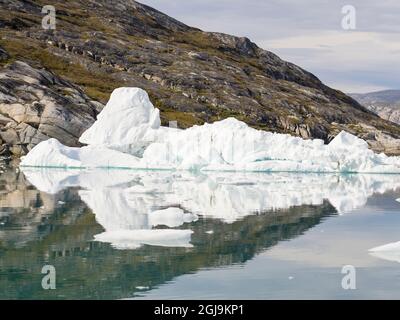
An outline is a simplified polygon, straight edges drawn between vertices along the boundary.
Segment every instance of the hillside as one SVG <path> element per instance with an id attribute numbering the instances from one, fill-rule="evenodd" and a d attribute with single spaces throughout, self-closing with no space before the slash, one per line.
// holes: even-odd
<path id="1" fill-rule="evenodd" d="M 364 105 L 366 108 L 380 116 L 382 118 L 398 124 L 400 124 L 400 90 L 386 90 L 382 91 L 374 92 L 363 94 L 350 94 L 353 98 L 357 100 L 360 104 Z"/>
<path id="2" fill-rule="evenodd" d="M 55 135 L 61 142 L 70 145 L 78 145 L 76 137 L 94 121 L 96 114 L 107 100 L 113 89 L 122 86 L 138 86 L 149 92 L 153 104 L 161 110 L 161 117 L 164 124 L 171 120 L 177 120 L 180 127 L 210 122 L 232 116 L 247 123 L 252 127 L 300 136 L 304 138 L 320 138 L 328 142 L 341 130 L 345 130 L 367 140 L 374 150 L 394 154 L 400 154 L 400 126 L 383 120 L 343 93 L 327 87 L 314 75 L 291 63 L 284 61 L 274 54 L 260 48 L 248 39 L 219 33 L 209 33 L 188 26 L 149 7 L 134 1 L 110 0 L 85 1 L 81 0 L 51 1 L 57 10 L 57 30 L 44 30 L 41 26 L 41 7 L 49 3 L 42 0 L 35 1 L 9 0 L 0 2 L 0 64 L 2 68 L 0 76 L 0 131 L 3 154 L 23 155 L 38 141 L 54 135 L 50 127 L 60 127 L 60 120 L 64 121 L 64 130 L 72 120 L 76 125 L 69 130 L 68 139 Z M 27 69 L 36 70 L 34 80 L 27 78 L 20 74 L 17 78 L 18 86 L 9 86 L 8 79 L 14 69 L 21 70 L 21 62 Z M 42 119 L 42 114 L 52 114 L 55 108 L 59 114 L 74 114 L 73 119 L 68 116 Z M 49 84 L 35 77 L 44 72 L 55 80 Z M 35 121 L 31 122 L 33 106 L 39 103 L 42 107 L 36 113 Z M 86 121 L 77 121 L 80 105 Z M 27 137 L 25 124 L 29 126 L 29 133 Z M 15 113 L 15 104 L 19 109 Z"/>

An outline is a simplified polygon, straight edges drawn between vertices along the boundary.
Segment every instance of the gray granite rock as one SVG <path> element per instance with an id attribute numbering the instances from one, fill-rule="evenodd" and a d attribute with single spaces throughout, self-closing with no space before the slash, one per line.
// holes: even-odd
<path id="1" fill-rule="evenodd" d="M 78 139 L 84 130 L 92 125 L 102 105 L 93 101 L 82 92 L 78 87 L 46 70 L 35 68 L 24 62 L 17 61 L 0 70 L 0 134 L 2 145 L 0 152 L 9 153 L 15 156 L 20 156 L 25 154 L 38 143 L 51 137 L 55 138 L 64 144 L 71 146 L 80 146 Z"/>

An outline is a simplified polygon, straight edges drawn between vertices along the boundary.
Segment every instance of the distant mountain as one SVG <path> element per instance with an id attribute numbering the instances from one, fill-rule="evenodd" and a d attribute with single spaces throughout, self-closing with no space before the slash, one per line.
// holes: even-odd
<path id="1" fill-rule="evenodd" d="M 395 104 L 400 105 L 400 90 L 382 90 L 384 91 L 379 91 L 362 94 L 349 94 L 360 103 L 364 105 L 378 104 L 386 104 L 390 105 L 390 104 L 394 105 Z"/>
<path id="2" fill-rule="evenodd" d="M 188 26 L 152 8 L 132 0 L 71 0 L 67 1 L 55 0 L 50 2 L 56 9 L 56 30 L 43 30 L 41 9 L 47 2 L 36 0 L 0 0 L 0 64 L 4 69 L 0 78 L 0 153 L 18 155 L 25 153 L 41 140 L 54 135 L 64 144 L 78 145 L 77 137 L 92 121 L 100 107 L 95 101 L 105 103 L 113 89 L 122 86 L 134 86 L 143 88 L 148 92 L 154 105 L 160 109 L 163 124 L 175 119 L 182 128 L 232 116 L 247 123 L 252 127 L 309 138 L 320 138 L 328 142 L 343 129 L 367 140 L 372 149 L 392 154 L 400 152 L 400 126 L 383 120 L 343 93 L 328 87 L 311 73 L 259 47 L 247 38 L 203 31 Z M 79 111 L 82 104 L 87 105 L 81 118 Z M 30 76 L 25 77 L 22 70 L 30 70 Z M 61 134 L 64 129 L 66 138 Z"/>
<path id="3" fill-rule="evenodd" d="M 391 121 L 395 123 L 400 124 L 400 90 L 387 90 L 381 91 L 368 93 L 364 94 L 349 94 L 361 104 L 384 119 Z"/>

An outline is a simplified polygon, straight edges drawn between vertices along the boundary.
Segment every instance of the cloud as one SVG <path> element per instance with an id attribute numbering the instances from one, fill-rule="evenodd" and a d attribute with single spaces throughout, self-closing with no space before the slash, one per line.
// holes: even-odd
<path id="1" fill-rule="evenodd" d="M 293 62 L 315 74 L 329 85 L 347 92 L 354 91 L 361 92 L 391 88 L 400 88 L 400 65 L 399 61 L 400 43 L 400 0 L 352 0 L 351 4 L 356 8 L 357 18 L 357 29 L 353 31 L 346 31 L 341 28 L 342 8 L 349 1 L 335 0 L 310 0 L 306 1 L 288 0 L 193 0 L 189 1 L 181 0 L 142 0 L 147 4 L 188 24 L 209 31 L 215 31 L 248 37 L 262 47 L 279 55 L 284 59 Z"/>
<path id="2" fill-rule="evenodd" d="M 380 90 L 390 88 L 400 88 L 400 80 L 398 76 L 400 72 L 399 61 L 400 42 L 397 34 L 385 34 L 370 32 L 328 31 L 324 32 L 310 32 L 306 35 L 258 42 L 263 47 L 276 53 L 285 59 L 301 65 L 317 75 L 324 81 L 336 88 L 349 92 L 363 92 L 373 90 Z"/>

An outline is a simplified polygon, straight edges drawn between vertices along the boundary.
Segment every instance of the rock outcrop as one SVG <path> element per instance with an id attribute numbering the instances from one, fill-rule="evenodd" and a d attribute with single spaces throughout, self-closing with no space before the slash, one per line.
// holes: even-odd
<path id="1" fill-rule="evenodd" d="M 76 86 L 44 69 L 36 69 L 24 62 L 16 61 L 0 70 L 0 129 L 1 147 L 0 154 L 4 156 L 12 155 L 17 156 L 26 154 L 33 146 L 50 137 L 54 137 L 66 144 L 72 146 L 79 146 L 78 139 L 84 130 L 92 125 L 102 104 L 92 101 Z"/>
<path id="2" fill-rule="evenodd" d="M 381 91 L 368 93 L 364 94 L 351 94 L 351 96 L 368 109 L 378 115 L 382 118 L 398 124 L 400 124 L 400 90 L 387 90 Z"/>

